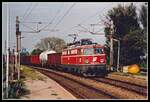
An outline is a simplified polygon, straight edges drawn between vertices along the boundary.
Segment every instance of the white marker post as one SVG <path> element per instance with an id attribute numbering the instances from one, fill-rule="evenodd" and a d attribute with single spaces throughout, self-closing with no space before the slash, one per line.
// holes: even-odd
<path id="1" fill-rule="evenodd" d="M 6 53 L 7 55 L 7 59 L 6 63 L 7 61 L 6 66 L 6 98 L 8 98 L 8 93 L 9 89 L 8 91 L 9 85 L 9 40 L 8 42 L 9 38 L 9 13 L 8 2 L 7 5 L 7 46 L 6 51 L 7 49 Z"/>

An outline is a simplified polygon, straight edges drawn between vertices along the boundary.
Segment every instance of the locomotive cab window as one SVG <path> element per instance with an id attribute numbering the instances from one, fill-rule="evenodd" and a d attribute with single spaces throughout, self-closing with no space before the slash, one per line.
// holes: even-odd
<path id="1" fill-rule="evenodd" d="M 78 55 L 82 55 L 82 53 L 81 49 L 76 50 L 79 51 L 77 53 Z"/>
<path id="2" fill-rule="evenodd" d="M 71 54 L 71 50 L 66 51 L 69 52 L 66 54 L 70 55 Z"/>
<path id="3" fill-rule="evenodd" d="M 95 54 L 103 54 L 103 52 L 102 48 L 95 48 Z"/>
<path id="4" fill-rule="evenodd" d="M 84 55 L 93 55 L 94 53 L 94 49 L 92 48 L 85 48 L 84 51 Z"/>
<path id="5" fill-rule="evenodd" d="M 77 54 L 77 49 L 73 49 L 72 51 L 71 49 L 71 54 Z"/>
<path id="6" fill-rule="evenodd" d="M 63 51 L 62 54 L 63 55 L 67 55 L 67 51 Z"/>

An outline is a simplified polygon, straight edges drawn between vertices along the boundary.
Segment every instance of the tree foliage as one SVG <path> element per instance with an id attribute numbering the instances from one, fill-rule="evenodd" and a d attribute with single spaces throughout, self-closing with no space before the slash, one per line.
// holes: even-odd
<path id="1" fill-rule="evenodd" d="M 47 50 L 50 49 L 48 50 L 53 50 L 57 52 L 61 52 L 62 50 L 66 45 L 65 41 L 62 39 L 54 37 L 46 37 L 48 38 L 41 39 L 41 40 L 37 45 L 36 43 L 36 47 L 42 50 Z"/>
<path id="2" fill-rule="evenodd" d="M 38 55 L 42 53 L 44 51 L 42 50 L 41 50 L 37 48 L 38 49 L 33 49 L 33 52 L 32 50 L 31 55 Z"/>
<path id="3" fill-rule="evenodd" d="M 143 20 L 140 22 L 143 22 L 145 26 L 147 22 L 145 22 L 144 18 L 140 19 L 138 17 L 136 12 L 136 8 L 132 3 L 128 6 L 124 6 L 118 5 L 118 7 L 111 9 L 113 10 L 108 11 L 108 15 L 107 16 L 113 21 L 114 27 L 114 31 L 113 38 L 119 39 L 120 41 L 120 64 L 123 65 L 136 64 L 140 63 L 140 56 L 143 55 L 146 49 L 146 37 L 143 31 L 140 27 L 140 23 L 139 25 L 140 20 Z M 108 35 L 110 34 L 110 30 L 107 26 L 105 29 L 105 33 L 106 37 L 107 37 L 105 47 L 106 45 L 106 52 L 109 58 L 109 54 L 110 48 L 109 43 L 110 43 Z M 117 63 L 117 56 L 118 46 L 116 42 L 114 42 L 113 44 L 113 48 L 114 60 L 113 58 L 114 63 L 112 64 L 116 65 Z M 145 12 L 144 14 L 140 14 L 142 15 L 146 15 Z M 143 10 L 145 10 L 144 8 Z"/>
<path id="4" fill-rule="evenodd" d="M 146 5 L 142 5 L 141 10 L 140 11 L 139 19 L 141 21 L 141 24 L 142 24 L 143 28 L 142 30 L 143 30 L 143 37 L 144 37 L 145 46 L 144 46 L 145 48 L 144 48 L 144 52 L 147 53 L 147 6 Z M 146 46 L 146 47 L 145 46 Z"/>
<path id="5" fill-rule="evenodd" d="M 29 55 L 29 52 L 25 50 L 27 49 L 23 48 L 20 54 L 20 56 L 25 56 Z"/>
<path id="6" fill-rule="evenodd" d="M 136 12 L 136 8 L 131 2 L 131 5 L 127 6 L 123 7 L 125 6 L 118 5 L 118 7 L 117 8 L 113 8 L 113 10 L 108 11 L 108 15 L 113 22 L 114 24 L 114 35 L 120 38 L 121 38 L 128 33 L 128 32 L 133 31 L 140 28 L 138 21 L 138 18 Z"/>
<path id="7" fill-rule="evenodd" d="M 144 38 L 142 30 L 136 30 L 131 32 L 130 32 L 124 36 L 123 42 L 122 47 L 123 45 L 122 49 L 122 53 L 123 55 L 121 56 L 121 60 L 119 61 L 121 61 L 123 65 L 130 64 L 136 64 L 134 63 L 139 64 L 140 62 L 140 56 L 144 56 L 144 50 L 146 47 L 146 41 L 145 43 Z"/>
<path id="8" fill-rule="evenodd" d="M 147 7 L 148 6 L 142 5 L 140 12 L 140 14 L 139 18 L 142 24 L 145 31 L 147 31 Z"/>

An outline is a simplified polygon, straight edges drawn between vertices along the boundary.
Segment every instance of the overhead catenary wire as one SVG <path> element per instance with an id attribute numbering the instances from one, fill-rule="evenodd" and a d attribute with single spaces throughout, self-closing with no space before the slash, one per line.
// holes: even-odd
<path id="1" fill-rule="evenodd" d="M 31 22 L 33 21 L 29 22 L 30 21 L 26 22 L 20 22 L 23 23 L 36 23 L 40 24 L 45 23 L 49 23 L 47 22 L 39 22 L 41 21 L 35 22 L 37 21 L 33 22 L 35 21 Z"/>
<path id="2" fill-rule="evenodd" d="M 24 17 L 24 22 L 29 16 L 29 14 L 30 16 L 32 12 L 38 4 L 37 2 L 31 9 L 28 14 Z"/>
<path id="3" fill-rule="evenodd" d="M 57 24 L 60 24 L 62 20 L 63 20 L 66 15 L 67 17 L 67 15 L 75 5 L 75 2 L 74 5 L 73 3 L 67 11 L 58 22 L 53 28 L 55 28 L 59 25 Z"/>
<path id="4" fill-rule="evenodd" d="M 22 22 L 24 20 L 24 16 L 25 17 L 32 6 L 32 3 L 31 3 L 26 10 L 23 16 L 22 17 Z"/>
<path id="5" fill-rule="evenodd" d="M 25 23 L 19 23 L 21 24 L 27 28 L 31 29 L 33 31 L 38 32 L 36 30 L 31 27 L 24 24 Z"/>
<path id="6" fill-rule="evenodd" d="M 63 5 L 61 5 L 58 9 L 54 17 L 51 19 L 49 23 L 39 30 L 40 31 L 46 28 L 51 24 L 53 23 L 57 16 L 60 12 L 62 9 Z"/>
<path id="7" fill-rule="evenodd" d="M 100 11 L 97 12 L 93 15 L 92 15 L 86 19 L 84 20 L 80 23 L 77 25 L 85 29 L 88 29 L 80 25 L 82 24 L 86 22 L 86 21 L 90 19 L 94 16 L 96 16 L 99 12 Z M 94 33 L 94 32 L 88 30 L 86 31 L 92 34 L 98 34 L 98 31 Z M 108 5 L 102 10 L 104 10 L 109 7 Z M 102 22 L 98 22 L 97 24 L 102 25 L 100 23 Z M 101 18 L 103 14 L 101 14 L 100 16 Z M 109 3 L 109 5 L 110 5 L 110 4 Z M 100 35 L 101 35 L 101 34 L 100 33 Z"/>
<path id="8" fill-rule="evenodd" d="M 99 11 L 95 13 L 90 16 L 86 19 L 85 18 L 82 22 L 81 20 L 80 23 L 76 24 L 76 26 L 71 27 L 65 30 L 65 31 L 70 30 L 76 27 L 80 27 L 78 26 L 84 23 L 88 20 L 97 15 L 97 13 L 98 15 L 100 11 Z M 108 7 L 110 7 L 108 5 L 102 10 L 104 10 Z M 100 23 L 99 21 L 98 24 Z M 101 14 L 100 16 L 102 16 Z M 112 4 L 112 3 L 111 2 L 111 4 Z M 109 3 L 109 5 L 110 5 L 110 4 Z M 84 29 L 85 29 L 85 28 L 84 27 Z M 86 29 L 87 29 L 87 28 L 86 27 Z M 63 30 L 63 32 L 64 32 L 64 31 Z M 89 31 L 88 30 L 88 32 L 89 32 Z"/>

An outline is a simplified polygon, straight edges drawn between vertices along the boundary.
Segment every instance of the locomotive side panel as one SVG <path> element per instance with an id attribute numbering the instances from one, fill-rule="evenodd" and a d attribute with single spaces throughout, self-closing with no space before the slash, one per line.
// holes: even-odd
<path id="1" fill-rule="evenodd" d="M 76 59 L 78 57 L 74 56 L 68 56 L 68 60 L 69 64 L 77 64 Z"/>
<path id="2" fill-rule="evenodd" d="M 84 60 L 82 56 L 77 56 L 77 64 L 79 65 L 80 64 L 85 64 L 83 63 L 84 61 Z"/>
<path id="3" fill-rule="evenodd" d="M 66 56 L 61 56 L 61 64 L 68 64 L 68 57 Z"/>

